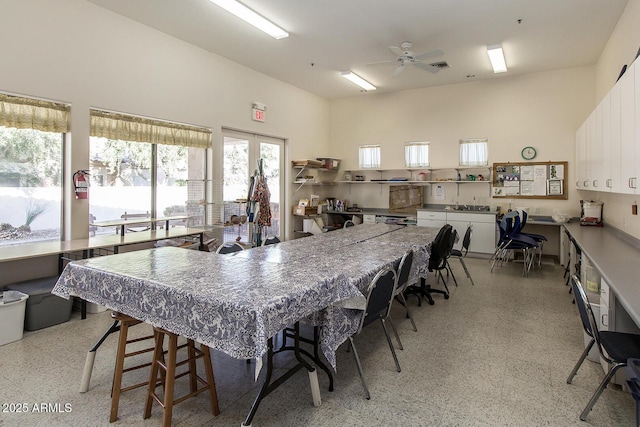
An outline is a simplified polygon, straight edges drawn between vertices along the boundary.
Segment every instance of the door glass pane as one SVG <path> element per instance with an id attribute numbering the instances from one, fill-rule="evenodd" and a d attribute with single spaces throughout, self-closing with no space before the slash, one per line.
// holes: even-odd
<path id="1" fill-rule="evenodd" d="M 260 157 L 263 161 L 263 171 L 267 179 L 267 182 L 271 196 L 270 200 L 271 214 L 271 227 L 267 227 L 266 231 L 266 235 L 271 235 L 280 237 L 280 192 L 281 172 L 280 168 L 281 162 L 281 152 L 280 145 L 276 144 L 260 142 Z"/>
<path id="2" fill-rule="evenodd" d="M 246 205 L 245 201 L 247 197 L 249 181 L 249 140 L 225 136 L 224 143 L 223 178 L 224 222 L 224 241 L 236 240 L 239 237 L 242 242 L 249 243 L 249 238 L 248 225 L 246 221 Z"/>

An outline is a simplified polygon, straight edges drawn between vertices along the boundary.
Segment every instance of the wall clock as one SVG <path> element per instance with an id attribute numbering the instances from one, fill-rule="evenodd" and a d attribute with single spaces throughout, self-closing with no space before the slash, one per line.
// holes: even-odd
<path id="1" fill-rule="evenodd" d="M 521 154 L 522 158 L 526 160 L 531 160 L 535 158 L 537 154 L 536 149 L 533 147 L 529 146 L 522 148 Z"/>

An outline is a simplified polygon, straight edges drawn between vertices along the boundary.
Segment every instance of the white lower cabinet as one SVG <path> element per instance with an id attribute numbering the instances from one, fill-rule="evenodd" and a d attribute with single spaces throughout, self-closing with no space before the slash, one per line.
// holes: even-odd
<path id="1" fill-rule="evenodd" d="M 424 226 L 435 227 L 439 228 L 446 224 L 450 224 L 458 233 L 460 239 L 456 247 L 460 247 L 465 233 L 468 226 L 471 225 L 473 230 L 469 252 L 485 254 L 493 254 L 496 243 L 496 218 L 494 214 L 458 212 L 418 211 L 417 216 L 417 226 Z"/>
<path id="2" fill-rule="evenodd" d="M 447 218 L 447 212 L 428 211 L 420 210 L 417 213 L 417 226 L 427 227 L 431 227 L 440 228 L 446 224 Z"/>

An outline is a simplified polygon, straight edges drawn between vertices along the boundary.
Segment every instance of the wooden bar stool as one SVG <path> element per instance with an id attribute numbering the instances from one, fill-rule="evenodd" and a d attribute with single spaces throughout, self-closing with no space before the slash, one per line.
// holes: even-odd
<path id="1" fill-rule="evenodd" d="M 127 357 L 135 356 L 153 351 L 156 347 L 151 347 L 127 353 L 126 348 L 128 344 L 153 339 L 155 335 L 150 335 L 139 338 L 128 340 L 128 328 L 143 322 L 118 312 L 112 312 L 111 317 L 119 322 L 120 331 L 111 393 L 112 401 L 110 416 L 110 423 L 117 420 L 119 401 L 121 393 L 147 385 L 148 381 L 139 383 L 122 388 L 122 379 L 123 373 L 151 366 L 151 359 L 149 362 L 134 366 L 125 369 L 124 364 Z"/>
<path id="2" fill-rule="evenodd" d="M 193 340 L 188 339 L 186 344 L 177 346 L 178 335 L 154 326 L 155 347 L 149 382 L 149 386 L 144 415 L 144 419 L 150 418 L 153 400 L 157 401 L 163 408 L 163 427 L 171 426 L 173 406 L 208 389 L 212 412 L 215 417 L 220 413 L 215 385 L 214 377 L 209 348 L 201 343 L 199 350 L 195 346 Z M 174 400 L 174 387 L 176 379 L 189 374 L 190 386 L 190 393 Z M 206 376 L 206 381 L 196 374 L 196 359 L 203 359 Z M 169 342 L 166 363 L 162 360 L 164 336 L 168 336 Z M 177 350 L 187 348 L 187 359 L 177 362 Z M 155 390 L 158 385 L 164 385 L 164 400 L 156 394 Z M 188 370 L 176 375 L 176 367 L 188 364 Z M 203 383 L 202 387 L 198 388 L 198 382 Z M 164 374 L 158 378 L 159 371 Z"/>

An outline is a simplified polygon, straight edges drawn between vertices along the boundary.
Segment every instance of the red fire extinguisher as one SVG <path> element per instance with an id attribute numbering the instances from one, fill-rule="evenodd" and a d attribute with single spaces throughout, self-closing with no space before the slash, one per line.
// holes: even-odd
<path id="1" fill-rule="evenodd" d="M 74 192 L 75 190 L 76 199 L 88 199 L 89 185 L 89 181 L 84 177 L 89 175 L 88 171 L 84 170 L 80 170 L 75 172 L 73 176 Z"/>

